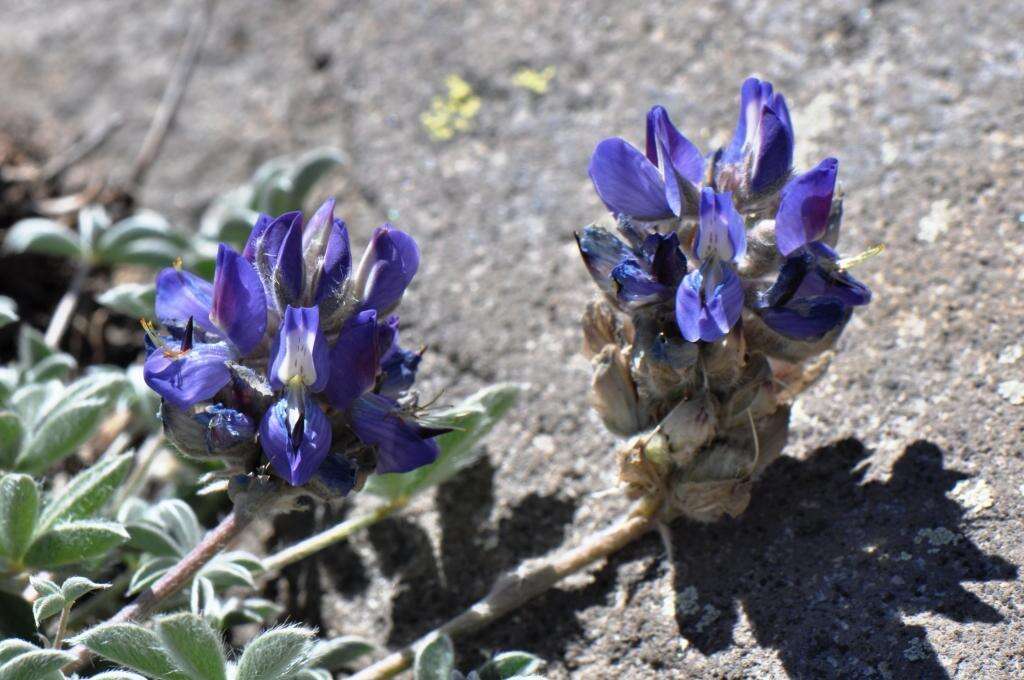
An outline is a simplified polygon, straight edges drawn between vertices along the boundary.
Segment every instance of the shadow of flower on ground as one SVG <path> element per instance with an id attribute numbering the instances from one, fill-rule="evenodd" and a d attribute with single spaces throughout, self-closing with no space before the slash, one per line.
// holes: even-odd
<path id="1" fill-rule="evenodd" d="M 939 677 L 947 676 L 922 627 L 903 623 L 902 616 L 932 611 L 960 622 L 999 623 L 1000 614 L 961 586 L 961 582 L 1015 579 L 1018 569 L 1000 557 L 985 554 L 961 532 L 965 510 L 945 494 L 967 475 L 943 468 L 943 452 L 924 440 L 910 445 L 896 463 L 889 480 L 863 482 L 869 451 L 851 438 L 818 450 L 806 462 L 784 457 L 771 466 L 755 492 L 749 509 L 739 520 L 706 526 L 678 525 L 672 533 L 678 555 L 675 572 L 676 616 L 680 634 L 706 655 L 731 647 L 739 608 L 743 609 L 759 646 L 776 649 L 790 677 L 874 676 Z"/>

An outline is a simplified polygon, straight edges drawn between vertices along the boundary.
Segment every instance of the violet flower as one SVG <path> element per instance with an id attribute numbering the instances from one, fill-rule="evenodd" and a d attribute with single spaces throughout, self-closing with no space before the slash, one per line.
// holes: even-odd
<path id="1" fill-rule="evenodd" d="M 723 338 L 739 320 L 743 305 L 743 287 L 733 265 L 744 255 L 746 248 L 746 234 L 743 219 L 734 209 L 731 193 L 717 194 L 710 188 L 704 188 L 701 193 L 698 225 L 695 232 L 693 248 L 700 267 L 686 275 L 677 289 L 675 307 L 676 320 L 683 337 L 690 342 L 703 341 L 712 342 Z"/>
<path id="2" fill-rule="evenodd" d="M 398 316 L 384 316 L 397 306 L 419 266 L 420 251 L 413 238 L 387 224 L 377 229 L 355 275 L 345 223 L 333 217 L 334 199 L 326 201 L 304 226 L 301 213 L 259 217 L 241 255 L 222 244 L 213 285 L 180 269 L 165 269 L 157 278 L 157 317 L 169 329 L 167 338 L 149 332 L 150 353 L 144 369 L 145 380 L 164 399 L 165 423 L 173 440 L 202 458 L 223 449 L 241 450 L 240 444 L 258 445 L 275 473 L 289 483 L 344 495 L 370 472 L 405 472 L 433 461 L 439 453 L 434 437 L 444 431 L 419 424 L 415 393 L 410 393 L 420 356 L 398 346 Z"/>

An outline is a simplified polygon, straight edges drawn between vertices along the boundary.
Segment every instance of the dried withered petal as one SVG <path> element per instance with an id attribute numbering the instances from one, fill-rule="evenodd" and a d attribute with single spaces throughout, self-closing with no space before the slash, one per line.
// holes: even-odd
<path id="1" fill-rule="evenodd" d="M 583 353 L 586 358 L 591 359 L 603 350 L 606 345 L 624 346 L 622 330 L 622 325 L 610 304 L 605 300 L 594 300 L 587 304 L 581 321 L 584 334 Z"/>
<path id="2" fill-rule="evenodd" d="M 590 395 L 591 404 L 610 431 L 625 436 L 635 434 L 645 428 L 639 412 L 635 389 L 626 359 L 622 351 L 614 345 L 606 345 L 593 360 L 594 370 Z"/>

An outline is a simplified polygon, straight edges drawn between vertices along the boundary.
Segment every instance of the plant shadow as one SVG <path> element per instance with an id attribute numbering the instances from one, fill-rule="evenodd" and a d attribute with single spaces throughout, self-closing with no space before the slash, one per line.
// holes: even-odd
<path id="1" fill-rule="evenodd" d="M 1015 579 L 1018 568 L 998 556 L 986 554 L 963 533 L 964 509 L 946 494 L 967 475 L 943 467 L 943 451 L 924 440 L 909 445 L 895 464 L 888 481 L 864 481 L 869 452 L 858 440 L 848 439 L 817 451 L 806 462 L 784 457 L 771 467 L 746 513 L 736 521 L 704 526 L 683 523 L 672 532 L 679 556 L 675 566 L 676 618 L 681 635 L 706 655 L 731 647 L 740 606 L 744 611 L 758 645 L 776 650 L 789 676 L 799 678 L 872 675 L 914 677 L 948 677 L 921 626 L 904 623 L 902 617 L 931 611 L 958 622 L 1000 622 L 1000 613 L 961 586 L 961 582 Z"/>
<path id="2" fill-rule="evenodd" d="M 439 488 L 437 498 L 441 534 L 439 559 L 435 561 L 429 536 L 420 526 L 405 518 L 390 518 L 370 528 L 369 536 L 385 576 L 397 577 L 392 603 L 392 629 L 387 642 L 391 645 L 404 645 L 485 595 L 499 575 L 525 559 L 545 553 L 560 545 L 573 518 L 576 505 L 560 497 L 529 494 L 522 499 L 495 526 L 488 521 L 494 506 L 494 465 L 485 457 Z"/>
<path id="3" fill-rule="evenodd" d="M 775 649 L 789 677 L 948 677 L 921 626 L 902 622 L 905 616 L 931 611 L 958 622 L 999 623 L 1001 614 L 961 586 L 965 583 L 1016 579 L 1018 568 L 998 555 L 986 554 L 964 534 L 965 510 L 946 494 L 968 475 L 943 468 L 943 452 L 933 444 L 919 440 L 906 448 L 886 482 L 864 480 L 869 452 L 858 440 L 848 439 L 817 450 L 807 459 L 779 458 L 756 485 L 749 509 L 739 518 L 706 525 L 678 521 L 671 530 L 674 553 L 675 622 L 681 638 L 707 656 L 731 648 L 741 606 L 758 646 Z M 464 639 L 466 649 L 525 649 L 551 660 L 562 658 L 583 639 L 593 640 L 579 620 L 579 613 L 591 606 L 613 606 L 620 569 L 634 561 L 653 558 L 638 580 L 651 582 L 664 574 L 664 549 L 655 536 L 648 536 L 609 559 L 586 587 L 574 590 L 554 589 L 500 623 Z M 634 616 L 659 616 L 661 607 L 638 610 Z M 584 643 L 591 651 L 601 649 L 593 641 Z"/>

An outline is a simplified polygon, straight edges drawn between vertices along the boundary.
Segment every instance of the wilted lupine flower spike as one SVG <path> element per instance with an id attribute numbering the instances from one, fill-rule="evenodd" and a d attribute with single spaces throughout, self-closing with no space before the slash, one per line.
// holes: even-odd
<path id="1" fill-rule="evenodd" d="M 830 157 L 806 173 L 792 177 L 793 130 L 785 100 L 769 83 L 750 77 L 741 88 L 739 118 L 730 144 L 705 156 L 675 128 L 663 107 L 653 107 L 647 117 L 645 153 L 619 138 L 603 140 L 593 154 L 589 172 L 599 196 L 616 220 L 617 233 L 593 224 L 577 235 L 581 255 L 605 298 L 589 305 L 584 317 L 585 351 L 595 366 L 591 401 L 611 431 L 633 438 L 620 457 L 621 475 L 634 495 L 661 499 L 666 516 L 686 515 L 703 521 L 743 511 L 748 501 L 751 481 L 777 456 L 786 440 L 790 401 L 825 369 L 822 354 L 833 347 L 855 307 L 869 303 L 871 292 L 845 271 L 853 260 L 841 260 L 835 251 L 843 211 L 836 187 L 838 162 Z"/>
<path id="2" fill-rule="evenodd" d="M 413 238 L 387 224 L 377 229 L 354 275 L 346 225 L 333 217 L 334 201 L 328 199 L 305 225 L 299 212 L 259 217 L 241 254 L 221 244 L 213 284 L 178 268 L 164 269 L 157 277 L 156 315 L 168 332 L 162 336 L 146 322 L 149 352 L 143 372 L 148 385 L 162 397 L 162 415 L 167 436 L 186 456 L 223 459 L 233 473 L 249 468 L 265 457 L 278 478 L 325 498 L 342 495 L 361 485 L 368 473 L 404 472 L 432 462 L 439 453 L 434 437 L 443 432 L 418 423 L 416 394 L 410 391 L 421 356 L 398 345 L 398 316 L 391 315 L 419 267 L 419 249 Z"/>

